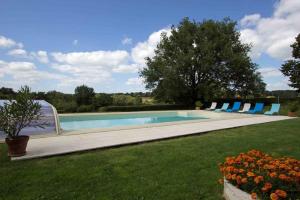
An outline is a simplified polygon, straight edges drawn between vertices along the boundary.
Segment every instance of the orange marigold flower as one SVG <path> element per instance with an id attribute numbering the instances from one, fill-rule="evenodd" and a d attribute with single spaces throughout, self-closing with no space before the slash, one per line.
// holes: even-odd
<path id="1" fill-rule="evenodd" d="M 263 179 L 263 176 L 262 176 L 258 176 L 254 178 L 254 182 L 257 184 L 258 184 L 265 179 Z"/>
<path id="2" fill-rule="evenodd" d="M 244 184 L 248 182 L 247 178 L 242 178 L 241 182 Z"/>
<path id="3" fill-rule="evenodd" d="M 282 198 L 286 198 L 287 194 L 285 191 L 278 189 L 275 191 L 276 195 L 277 195 Z"/>
<path id="4" fill-rule="evenodd" d="M 232 176 L 231 174 L 228 174 L 225 176 L 227 180 L 231 180 Z"/>
<path id="5" fill-rule="evenodd" d="M 255 200 L 256 198 L 257 200 L 257 194 L 255 193 L 251 193 L 251 198 Z"/>
<path id="6" fill-rule="evenodd" d="M 269 189 L 265 187 L 264 186 L 261 190 L 264 192 L 267 192 Z"/>
<path id="7" fill-rule="evenodd" d="M 271 200 L 278 200 L 280 198 L 276 195 L 278 194 L 273 193 L 272 192 L 270 196 Z"/>
<path id="8" fill-rule="evenodd" d="M 242 182 L 241 179 L 242 181 L 242 177 L 241 176 L 237 176 L 236 179 L 238 185 L 239 183 L 239 186 Z"/>
<path id="9" fill-rule="evenodd" d="M 267 189 L 271 189 L 272 188 L 272 184 L 268 182 L 266 183 L 265 183 L 264 187 Z"/>
<path id="10" fill-rule="evenodd" d="M 272 178 L 276 178 L 277 177 L 277 173 L 275 172 L 273 172 L 268 175 Z"/>
<path id="11" fill-rule="evenodd" d="M 243 169 L 239 169 L 239 173 L 244 173 L 246 171 Z"/>
<path id="12" fill-rule="evenodd" d="M 284 180 L 288 179 L 286 178 L 288 177 L 284 174 L 280 174 L 279 177 L 279 179 Z"/>
<path id="13" fill-rule="evenodd" d="M 234 174 L 231 176 L 232 181 L 233 180 L 236 180 L 236 176 L 238 175 Z"/>
<path id="14" fill-rule="evenodd" d="M 247 172 L 247 176 L 250 177 L 252 177 L 256 175 L 252 172 Z"/>

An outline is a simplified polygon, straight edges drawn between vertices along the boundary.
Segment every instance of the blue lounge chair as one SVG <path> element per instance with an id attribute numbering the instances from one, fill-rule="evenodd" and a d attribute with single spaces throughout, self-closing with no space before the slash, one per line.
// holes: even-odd
<path id="1" fill-rule="evenodd" d="M 241 102 L 234 102 L 233 107 L 231 109 L 227 109 L 226 112 L 235 112 L 239 111 L 241 104 Z"/>
<path id="2" fill-rule="evenodd" d="M 223 104 L 222 108 L 214 110 L 217 112 L 219 112 L 227 110 L 229 106 L 229 103 L 223 103 Z"/>
<path id="3" fill-rule="evenodd" d="M 269 115 L 278 114 L 279 113 L 280 105 L 281 104 L 272 104 L 271 109 L 271 110 L 264 113 L 265 115 Z"/>
<path id="4" fill-rule="evenodd" d="M 256 103 L 254 109 L 249 110 L 248 113 L 253 114 L 258 113 L 262 113 L 263 112 L 264 104 L 265 103 Z"/>

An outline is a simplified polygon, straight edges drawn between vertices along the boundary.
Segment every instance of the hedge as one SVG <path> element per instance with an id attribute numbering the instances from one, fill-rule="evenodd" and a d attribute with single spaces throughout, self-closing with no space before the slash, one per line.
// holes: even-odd
<path id="1" fill-rule="evenodd" d="M 177 110 L 192 109 L 191 107 L 186 105 L 170 104 L 162 104 L 158 105 L 145 105 L 127 106 L 107 106 L 99 108 L 99 111 L 102 112 L 119 112 L 136 111 L 144 111 L 163 110 Z"/>

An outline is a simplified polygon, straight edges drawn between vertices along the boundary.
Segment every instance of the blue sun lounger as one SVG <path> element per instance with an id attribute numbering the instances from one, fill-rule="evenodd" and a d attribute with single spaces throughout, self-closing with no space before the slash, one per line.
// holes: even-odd
<path id="1" fill-rule="evenodd" d="M 227 109 L 226 112 L 235 112 L 239 111 L 241 104 L 241 102 L 234 102 L 233 107 L 231 109 Z"/>
<path id="2" fill-rule="evenodd" d="M 229 103 L 223 103 L 223 104 L 222 108 L 214 110 L 217 112 L 219 112 L 227 110 L 229 106 Z"/>
<path id="3" fill-rule="evenodd" d="M 249 110 L 248 113 L 253 114 L 258 113 L 262 113 L 263 112 L 264 104 L 265 103 L 256 103 L 254 109 Z"/>
<path id="4" fill-rule="evenodd" d="M 264 113 L 265 115 L 269 115 L 278 114 L 280 109 L 280 104 L 272 104 L 271 109 L 271 110 Z"/>

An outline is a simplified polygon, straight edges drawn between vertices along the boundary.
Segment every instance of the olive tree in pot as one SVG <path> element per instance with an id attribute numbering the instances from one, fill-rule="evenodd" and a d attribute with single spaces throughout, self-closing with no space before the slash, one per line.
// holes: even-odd
<path id="1" fill-rule="evenodd" d="M 41 111 L 41 105 L 37 102 L 34 101 L 32 95 L 28 86 L 23 86 L 18 92 L 16 96 L 15 100 L 10 99 L 7 103 L 6 101 L 3 106 L 0 106 L 0 131 L 4 132 L 7 136 L 5 141 L 8 146 L 8 155 L 13 157 L 22 156 L 26 154 L 26 149 L 29 138 L 29 136 L 24 135 L 20 135 L 21 130 L 26 127 L 38 127 L 43 128 L 44 123 L 39 121 L 40 117 L 42 117 Z"/>
<path id="2" fill-rule="evenodd" d="M 201 101 L 196 101 L 195 104 L 195 108 L 196 110 L 200 110 L 203 105 Z"/>

